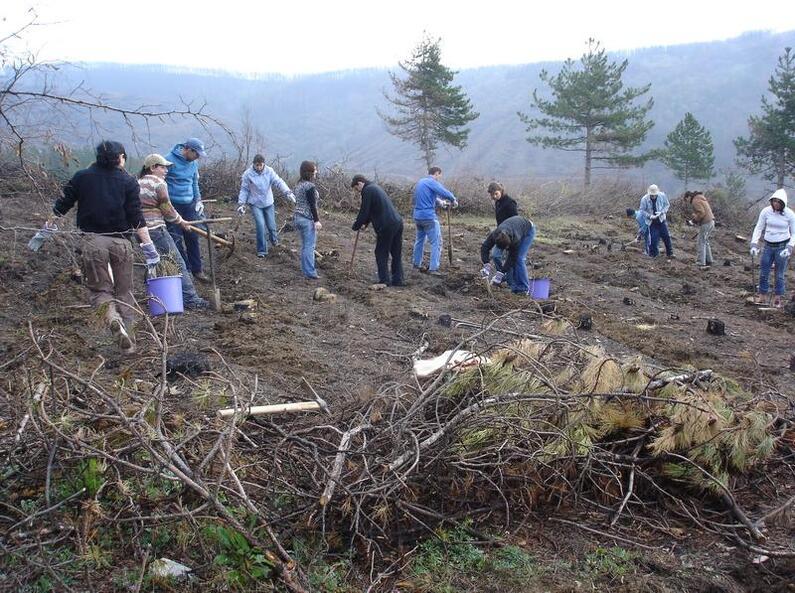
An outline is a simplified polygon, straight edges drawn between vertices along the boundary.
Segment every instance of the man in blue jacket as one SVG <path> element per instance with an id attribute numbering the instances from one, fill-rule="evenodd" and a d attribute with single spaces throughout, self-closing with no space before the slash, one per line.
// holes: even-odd
<path id="1" fill-rule="evenodd" d="M 183 143 L 175 145 L 165 158 L 173 164 L 168 170 L 166 178 L 170 200 L 177 211 L 185 221 L 199 220 L 203 218 L 204 208 L 199 187 L 198 159 L 206 155 L 204 144 L 197 138 L 189 138 Z M 205 282 L 209 281 L 209 277 L 202 271 L 201 251 L 197 235 L 183 230 L 179 225 L 167 223 L 167 227 L 179 251 L 195 279 Z"/>
<path id="2" fill-rule="evenodd" d="M 672 244 L 666 220 L 666 215 L 670 207 L 670 203 L 665 193 L 660 191 L 657 185 L 653 184 L 648 187 L 647 193 L 641 198 L 640 209 L 649 228 L 648 254 L 652 257 L 657 257 L 659 253 L 658 245 L 661 238 L 664 242 L 667 258 L 672 259 L 676 258 L 672 248 Z"/>
<path id="3" fill-rule="evenodd" d="M 413 253 L 413 265 L 415 269 L 421 269 L 424 248 L 426 237 L 430 243 L 431 249 L 429 272 L 438 276 L 442 250 L 442 237 L 441 226 L 436 214 L 437 203 L 442 208 L 457 207 L 458 203 L 454 195 L 441 184 L 439 180 L 443 174 L 441 168 L 435 166 L 428 169 L 428 175 L 417 182 L 414 194 L 414 207 L 413 216 L 415 221 L 417 233 Z"/>

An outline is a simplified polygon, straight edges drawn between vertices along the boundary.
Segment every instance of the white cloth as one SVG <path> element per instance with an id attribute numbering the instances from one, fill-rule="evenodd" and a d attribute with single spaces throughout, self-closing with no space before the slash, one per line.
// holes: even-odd
<path id="1" fill-rule="evenodd" d="M 436 374 L 442 370 L 455 368 L 459 369 L 482 364 L 486 359 L 468 351 L 462 350 L 448 350 L 436 357 L 428 360 L 414 360 L 414 372 L 418 378 L 425 378 Z"/>

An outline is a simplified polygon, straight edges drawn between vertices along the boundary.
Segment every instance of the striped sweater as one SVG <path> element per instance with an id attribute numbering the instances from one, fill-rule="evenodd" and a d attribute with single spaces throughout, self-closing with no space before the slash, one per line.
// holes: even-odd
<path id="1" fill-rule="evenodd" d="M 166 222 L 180 224 L 183 219 L 176 211 L 170 201 L 166 181 L 152 174 L 141 177 L 138 181 L 140 188 L 140 198 L 143 214 L 148 228 L 155 229 L 164 226 Z"/>

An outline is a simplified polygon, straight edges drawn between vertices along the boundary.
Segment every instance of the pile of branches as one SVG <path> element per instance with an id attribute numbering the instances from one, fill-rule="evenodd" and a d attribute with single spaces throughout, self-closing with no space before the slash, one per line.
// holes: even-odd
<path id="1" fill-rule="evenodd" d="M 320 532 L 330 546 L 353 547 L 370 574 L 370 591 L 399 571 L 402 560 L 394 551 L 445 524 L 473 517 L 469 530 L 501 523 L 506 529 L 517 530 L 541 509 L 553 505 L 575 515 L 580 508 L 603 514 L 600 533 L 644 548 L 628 531 L 648 519 L 649 503 L 659 503 L 670 514 L 771 557 L 795 555 L 791 543 L 769 540 L 770 527 L 795 503 L 758 505 L 765 510 L 753 518 L 735 496 L 739 485 L 752 485 L 757 471 L 788 464 L 795 442 L 793 403 L 775 392 L 752 396 L 709 370 L 672 371 L 654 368 L 640 359 L 620 360 L 578 341 L 564 319 L 549 319 L 536 325 L 537 334 L 517 340 L 506 324 L 510 317 L 528 317 L 530 312 L 512 312 L 478 329 L 458 346 L 480 346 L 478 365 L 465 369 L 449 369 L 424 382 L 386 384 L 370 398 L 333 401 L 331 416 L 310 415 L 274 420 L 246 416 L 249 407 L 260 403 L 258 381 L 213 352 L 215 371 L 169 384 L 166 362 L 174 329 L 148 324 L 150 351 L 118 374 L 103 373 L 104 359 L 92 366 L 59 349 L 58 335 L 28 326 L 29 345 L 0 366 L 8 429 L 0 437 L 3 488 L 16 494 L 0 504 L 0 556 L 17 567 L 4 572 L 20 586 L 43 574 L 69 592 L 68 565 L 57 552 L 67 546 L 86 557 L 96 552 L 103 532 L 117 533 L 116 564 L 133 557 L 140 563 L 139 590 L 151 556 L 142 534 L 153 526 L 175 526 L 193 557 L 208 566 L 220 558 L 207 536 L 225 529 L 226 538 L 258 552 L 243 564 L 280 582 L 289 591 L 306 591 L 308 579 L 294 557 L 293 538 Z M 215 416 L 219 405 L 238 409 L 229 419 Z"/>

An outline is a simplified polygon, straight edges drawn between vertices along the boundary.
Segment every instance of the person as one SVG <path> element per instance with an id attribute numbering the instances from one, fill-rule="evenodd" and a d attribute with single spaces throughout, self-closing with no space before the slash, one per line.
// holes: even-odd
<path id="1" fill-rule="evenodd" d="M 375 256 L 378 273 L 378 282 L 390 286 L 405 286 L 402 264 L 402 248 L 403 220 L 385 191 L 379 186 L 359 173 L 352 178 L 351 187 L 361 195 L 361 205 L 356 219 L 352 226 L 353 231 L 357 231 L 371 223 L 376 234 Z M 388 264 L 391 255 L 391 277 L 390 277 Z"/>
<path id="2" fill-rule="evenodd" d="M 760 254 L 760 240 L 764 240 L 764 246 L 761 251 L 759 284 L 758 293 L 754 296 L 755 303 L 765 303 L 768 299 L 770 267 L 775 263 L 775 296 L 772 303 L 774 307 L 782 308 L 785 289 L 785 274 L 789 259 L 795 246 L 795 212 L 787 206 L 787 195 L 785 189 L 777 189 L 769 199 L 770 205 L 764 208 L 760 213 L 752 235 L 750 252 L 753 259 Z"/>
<path id="3" fill-rule="evenodd" d="M 505 193 L 504 186 L 497 182 L 491 182 L 487 188 L 487 192 L 492 200 L 495 211 L 495 215 L 497 226 L 508 218 L 518 215 L 518 209 L 517 202 Z M 494 264 L 497 271 L 502 271 L 504 255 L 503 251 L 499 247 L 495 245 L 491 253 L 491 259 Z"/>
<path id="4" fill-rule="evenodd" d="M 697 264 L 703 268 L 709 267 L 713 264 L 713 260 L 709 238 L 715 226 L 714 216 L 709 203 L 704 195 L 702 191 L 689 191 L 685 193 L 685 200 L 689 202 L 692 210 L 692 216 L 688 223 L 699 227 L 697 238 Z"/>
<path id="5" fill-rule="evenodd" d="M 644 213 L 640 210 L 636 211 L 631 208 L 626 208 L 626 214 L 628 218 L 634 218 L 638 226 L 638 230 L 635 237 L 632 242 L 637 242 L 642 241 L 644 254 L 648 256 L 649 248 L 649 228 Z"/>
<path id="6" fill-rule="evenodd" d="M 101 311 L 104 306 L 104 319 L 123 353 L 128 354 L 135 352 L 134 327 L 137 315 L 137 306 L 132 293 L 133 283 L 133 255 L 131 242 L 127 238 L 132 230 L 136 234 L 148 265 L 156 265 L 161 260 L 149 234 L 141 208 L 138 182 L 124 170 L 127 156 L 123 144 L 113 141 L 103 141 L 96 148 L 96 161 L 87 168 L 77 171 L 63 188 L 63 195 L 55 201 L 52 219 L 64 216 L 77 204 L 77 227 L 85 234 L 82 241 L 82 262 L 86 286 L 89 291 L 91 304 Z"/>
<path id="7" fill-rule="evenodd" d="M 272 187 L 276 188 L 295 205 L 296 198 L 288 186 L 271 167 L 266 166 L 264 156 L 256 153 L 251 167 L 242 174 L 237 211 L 240 216 L 245 214 L 246 206 L 250 205 L 256 229 L 256 237 L 257 257 L 264 258 L 268 253 L 268 245 L 266 241 L 266 226 L 268 233 L 268 237 L 272 246 L 277 246 L 279 242 L 276 224 L 274 199 Z"/>
<path id="8" fill-rule="evenodd" d="M 315 257 L 316 233 L 323 228 L 319 220 L 317 207 L 319 200 L 319 193 L 313 182 L 317 174 L 317 165 L 311 161 L 303 161 L 300 166 L 299 171 L 300 180 L 293 191 L 296 201 L 294 216 L 294 225 L 300 234 L 302 247 L 300 259 L 302 272 L 306 278 L 314 280 L 319 278 L 315 266 Z"/>
<path id="9" fill-rule="evenodd" d="M 483 265 L 480 277 L 487 278 L 491 275 L 492 267 L 489 261 L 492 248 L 496 245 L 508 254 L 502 271 L 497 271 L 491 282 L 495 284 L 500 284 L 504 278 L 514 294 L 527 294 L 530 289 L 526 263 L 526 257 L 535 237 L 535 228 L 532 221 L 518 215 L 506 219 L 491 232 L 481 245 L 481 261 Z"/>
<path id="10" fill-rule="evenodd" d="M 206 156 L 204 144 L 197 138 L 189 138 L 183 143 L 175 145 L 165 158 L 174 164 L 169 168 L 165 179 L 170 199 L 175 209 L 185 221 L 193 221 L 203 218 L 204 210 L 199 184 L 199 168 L 198 159 Z M 199 239 L 195 233 L 185 232 L 181 226 L 167 222 L 167 228 L 194 279 L 204 282 L 210 282 L 209 277 L 202 271 L 202 260 Z"/>
<path id="11" fill-rule="evenodd" d="M 657 185 L 653 184 L 648 187 L 647 193 L 641 198 L 640 205 L 640 210 L 643 212 L 646 223 L 649 227 L 649 255 L 656 258 L 659 254 L 658 244 L 661 237 L 664 243 L 666 251 L 666 256 L 670 259 L 676 259 L 673 251 L 672 244 L 666 220 L 666 216 L 670 206 L 670 203 L 665 193 L 660 191 Z"/>
<path id="12" fill-rule="evenodd" d="M 446 189 L 439 181 L 442 175 L 441 168 L 434 166 L 429 168 L 428 175 L 417 182 L 414 193 L 414 205 L 413 216 L 416 227 L 416 237 L 414 245 L 412 262 L 415 269 L 421 269 L 423 258 L 424 247 L 426 238 L 430 244 L 431 250 L 428 272 L 434 275 L 439 275 L 442 250 L 442 233 L 441 226 L 436 214 L 436 206 L 444 209 L 451 207 L 457 207 L 458 203 L 453 193 Z"/>
<path id="13" fill-rule="evenodd" d="M 141 207 L 152 240 L 160 255 L 171 257 L 180 268 L 183 299 L 185 309 L 206 309 L 210 304 L 198 295 L 185 261 L 177 248 L 171 235 L 166 229 L 166 223 L 177 225 L 186 233 L 190 233 L 191 227 L 174 208 L 170 201 L 167 186 L 164 180 L 172 163 L 159 154 L 146 155 L 139 177 Z"/>

